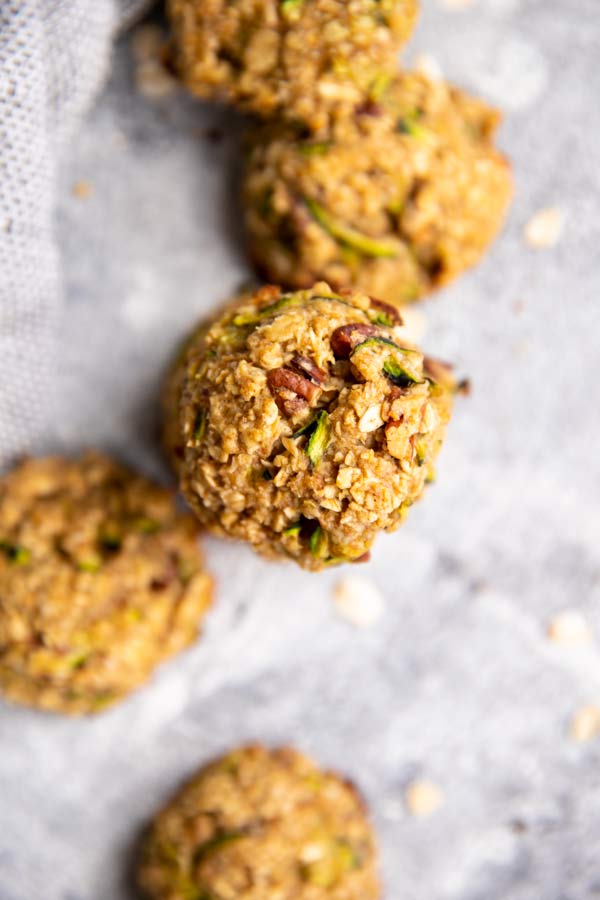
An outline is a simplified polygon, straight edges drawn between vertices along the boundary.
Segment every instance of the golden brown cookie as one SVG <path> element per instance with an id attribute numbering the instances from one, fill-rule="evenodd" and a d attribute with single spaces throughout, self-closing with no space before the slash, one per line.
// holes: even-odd
<path id="1" fill-rule="evenodd" d="M 100 454 L 90 452 L 75 460 L 54 457 L 27 460 L 0 480 L 0 691 L 11 701 L 73 714 L 101 711 L 144 682 L 158 664 L 192 643 L 211 601 L 212 589 L 197 542 L 197 525 L 192 517 L 178 512 L 172 494 Z"/>
<path id="2" fill-rule="evenodd" d="M 500 115 L 486 104 L 442 82 L 433 82 L 418 74 L 400 73 L 378 103 L 366 103 L 351 117 L 339 117 L 326 136 L 314 139 L 280 123 L 259 128 L 251 137 L 244 180 L 243 198 L 250 253 L 259 271 L 267 280 L 291 288 L 305 288 L 322 278 L 335 287 L 355 287 L 398 305 L 410 302 L 448 282 L 479 261 L 503 223 L 512 192 L 512 176 L 506 160 L 494 145 L 494 134 Z"/>
<path id="3" fill-rule="evenodd" d="M 379 531 L 396 529 L 432 474 L 434 460 L 442 442 L 456 384 L 448 368 L 425 359 L 418 350 L 398 344 L 396 310 L 359 292 L 334 292 L 324 282 L 307 291 L 286 294 L 270 286 L 215 319 L 186 355 L 180 375 L 179 429 L 183 450 L 179 473 L 183 494 L 202 522 L 216 533 L 246 540 L 265 556 L 289 558 L 312 570 L 363 558 Z"/>
<path id="4" fill-rule="evenodd" d="M 200 97 L 225 101 L 263 117 L 277 115 L 295 122 L 301 122 L 312 131 L 324 128 L 332 111 L 349 108 L 377 94 L 396 69 L 398 49 L 412 33 L 418 10 L 418 0 L 169 0 L 168 8 L 173 29 L 173 50 L 175 66 L 187 87 Z"/>
<path id="5" fill-rule="evenodd" d="M 354 787 L 331 772 L 321 772 L 310 759 L 289 748 L 271 751 L 255 745 L 238 749 L 203 769 L 155 819 L 145 842 L 138 880 L 145 894 L 153 900 L 379 900 L 380 890 L 376 869 L 375 837 L 362 800 Z"/>

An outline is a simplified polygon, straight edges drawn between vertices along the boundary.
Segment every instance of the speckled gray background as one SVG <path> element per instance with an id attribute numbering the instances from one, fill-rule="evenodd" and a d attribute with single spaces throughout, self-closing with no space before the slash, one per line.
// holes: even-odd
<path id="1" fill-rule="evenodd" d="M 152 686 L 97 720 L 75 721 L 0 707 L 0 900 L 132 900 L 131 861 L 140 830 L 152 812 L 192 770 L 217 751 L 245 739 L 293 743 L 349 773 L 365 788 L 380 831 L 387 900 L 580 900 L 600 896 L 600 741 L 578 744 L 568 737 L 569 718 L 582 704 L 600 701 L 600 653 L 596 645 L 575 651 L 557 647 L 544 636 L 549 618 L 564 608 L 580 609 L 600 639 L 600 212 L 600 5 L 598 0 L 478 0 L 460 12 L 434 0 L 426 0 L 413 51 L 432 53 L 448 77 L 504 106 L 507 116 L 501 141 L 515 162 L 517 194 L 507 231 L 479 269 L 422 307 L 428 321 L 426 348 L 457 363 L 473 379 L 473 397 L 459 403 L 440 465 L 438 482 L 399 534 L 382 539 L 360 574 L 378 584 L 387 599 L 385 617 L 370 630 L 358 630 L 336 617 L 329 597 L 339 571 L 316 576 L 262 562 L 244 548 L 210 541 L 206 550 L 219 583 L 219 600 L 203 642 L 163 670 Z M 153 436 L 160 369 L 193 319 L 219 302 L 247 276 L 231 204 L 236 127 L 229 116 L 179 97 L 150 101 L 134 89 L 127 42 L 116 53 L 113 79 L 83 129 L 64 168 L 59 224 L 69 296 L 62 348 L 60 415 L 54 440 L 69 448 L 89 443 L 115 450 L 152 473 L 163 472 Z M 565 231 L 556 248 L 535 251 L 526 245 L 521 232 L 532 213 L 554 205 L 565 213 Z M 409 816 L 402 801 L 407 782 L 423 775 L 442 787 L 445 803 L 427 820 Z M 206 128 L 223 124 L 228 135 L 217 145 L 206 138 Z M 72 197 L 77 180 L 90 181 L 93 193 L 85 200 Z"/>

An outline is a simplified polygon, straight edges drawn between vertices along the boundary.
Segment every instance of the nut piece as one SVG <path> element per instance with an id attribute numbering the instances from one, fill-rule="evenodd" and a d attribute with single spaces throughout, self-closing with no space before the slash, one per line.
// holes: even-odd
<path id="1" fill-rule="evenodd" d="M 589 625 L 581 613 L 575 610 L 566 610 L 556 615 L 550 622 L 547 631 L 548 638 L 557 644 L 572 646 L 577 646 L 590 643 L 593 639 L 593 635 Z"/>
<path id="2" fill-rule="evenodd" d="M 354 323 L 337 328 L 331 335 L 331 346 L 336 357 L 341 358 L 348 358 L 356 346 L 361 343 L 369 337 L 374 337 L 379 335 L 380 331 L 376 326 L 360 323 Z"/>
<path id="3" fill-rule="evenodd" d="M 312 382 L 288 368 L 282 367 L 269 372 L 267 376 L 267 383 L 278 407 L 283 414 L 290 417 L 303 410 L 314 397 L 318 391 L 318 387 Z"/>
<path id="4" fill-rule="evenodd" d="M 381 427 L 384 423 L 381 414 L 381 405 L 374 405 L 369 407 L 359 420 L 358 426 L 361 433 L 369 433 L 374 431 Z"/>
<path id="5" fill-rule="evenodd" d="M 412 815 L 418 817 L 423 817 L 428 816 L 438 809 L 443 804 L 443 792 L 437 784 L 427 779 L 419 779 L 412 782 L 407 788 L 405 794 L 405 801 L 408 812 Z"/>
<path id="6" fill-rule="evenodd" d="M 573 740 L 582 743 L 586 742 L 600 735 L 600 707 L 593 705 L 588 705 L 583 707 L 575 713 L 571 721 L 570 728 L 570 735 Z"/>
<path id="7" fill-rule="evenodd" d="M 538 211 L 529 221 L 525 227 L 524 232 L 524 236 L 527 243 L 532 247 L 538 249 L 544 249 L 554 246 L 558 241 L 563 230 L 564 218 L 562 211 L 556 207 L 549 207 Z"/>
<path id="8" fill-rule="evenodd" d="M 370 627 L 380 620 L 384 613 L 385 603 L 382 594 L 374 583 L 366 579 L 355 576 L 350 576 L 340 580 L 335 586 L 333 598 L 338 614 L 347 621 L 359 628 Z"/>
<path id="9" fill-rule="evenodd" d="M 290 367 L 300 375 L 308 378 L 314 383 L 320 385 L 324 384 L 327 379 L 327 373 L 312 360 L 307 357 L 299 355 L 295 355 L 290 362 Z"/>
<path id="10" fill-rule="evenodd" d="M 370 300 L 371 308 L 375 310 L 377 314 L 382 320 L 382 324 L 390 326 L 401 326 L 404 324 L 403 319 L 397 308 L 383 301 L 371 297 Z"/>

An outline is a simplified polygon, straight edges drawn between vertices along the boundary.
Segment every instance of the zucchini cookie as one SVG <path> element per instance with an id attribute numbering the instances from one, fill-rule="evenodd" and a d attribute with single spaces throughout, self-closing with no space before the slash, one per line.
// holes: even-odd
<path id="1" fill-rule="evenodd" d="M 179 420 L 179 406 L 189 351 L 201 348 L 203 336 L 209 327 L 203 321 L 183 342 L 169 368 L 165 379 L 161 397 L 162 425 L 162 443 L 167 459 L 174 473 L 178 474 L 184 454 L 183 441 Z"/>
<path id="2" fill-rule="evenodd" d="M 105 708 L 144 682 L 158 664 L 193 642 L 212 598 L 211 578 L 204 572 L 194 519 L 177 511 L 172 494 L 97 453 L 87 453 L 75 461 L 56 457 L 27 460 L 0 481 L 0 689 L 11 701 L 72 714 L 92 713 Z"/>
<path id="3" fill-rule="evenodd" d="M 205 768 L 157 816 L 144 843 L 138 883 L 151 900 L 332 900 L 376 900 L 380 897 L 374 836 L 363 802 L 355 788 L 335 774 L 318 770 L 311 760 L 291 749 L 269 750 L 254 745 L 236 750 Z"/>
<path id="4" fill-rule="evenodd" d="M 418 0 L 169 0 L 168 7 L 173 28 L 173 52 L 175 66 L 187 87 L 200 97 L 225 101 L 263 117 L 276 114 L 303 124 L 312 131 L 323 129 L 332 110 L 353 106 L 378 93 L 397 68 L 397 51 L 412 32 L 418 12 Z"/>
<path id="5" fill-rule="evenodd" d="M 446 283 L 477 263 L 503 223 L 512 192 L 512 178 L 508 162 L 493 144 L 499 113 L 482 102 L 444 83 L 430 81 L 418 73 L 399 74 L 378 103 L 366 103 L 351 117 L 338 117 L 325 138 L 313 139 L 281 123 L 261 127 L 250 137 L 243 190 L 243 198 L 250 253 L 260 273 L 268 280 L 292 288 L 306 288 L 322 277 L 335 287 L 353 286 L 395 304 L 405 304 Z"/>
<path id="6" fill-rule="evenodd" d="M 325 282 L 309 290 L 286 294 L 276 287 L 266 287 L 214 320 L 187 353 L 179 383 L 179 432 L 184 453 L 178 468 L 183 495 L 204 524 L 218 534 L 246 540 L 267 557 L 289 557 L 305 568 L 316 570 L 332 564 L 363 560 L 379 530 L 395 530 L 432 476 L 434 460 L 441 445 L 457 385 L 448 366 L 424 358 L 418 350 L 397 344 L 395 327 L 401 322 L 396 309 L 359 292 L 333 292 Z"/>

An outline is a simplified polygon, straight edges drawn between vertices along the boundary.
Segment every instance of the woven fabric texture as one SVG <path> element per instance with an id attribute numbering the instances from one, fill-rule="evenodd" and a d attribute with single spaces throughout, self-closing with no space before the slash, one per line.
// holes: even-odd
<path id="1" fill-rule="evenodd" d="M 138 0 L 65 0 L 0 0 L 0 354 L 2 377 L 0 393 L 0 468 L 16 457 L 35 448 L 42 441 L 51 421 L 57 358 L 57 340 L 62 304 L 60 261 L 54 234 L 55 189 L 62 151 L 103 82 L 108 69 L 112 39 L 121 23 L 127 23 L 143 4 Z"/>

